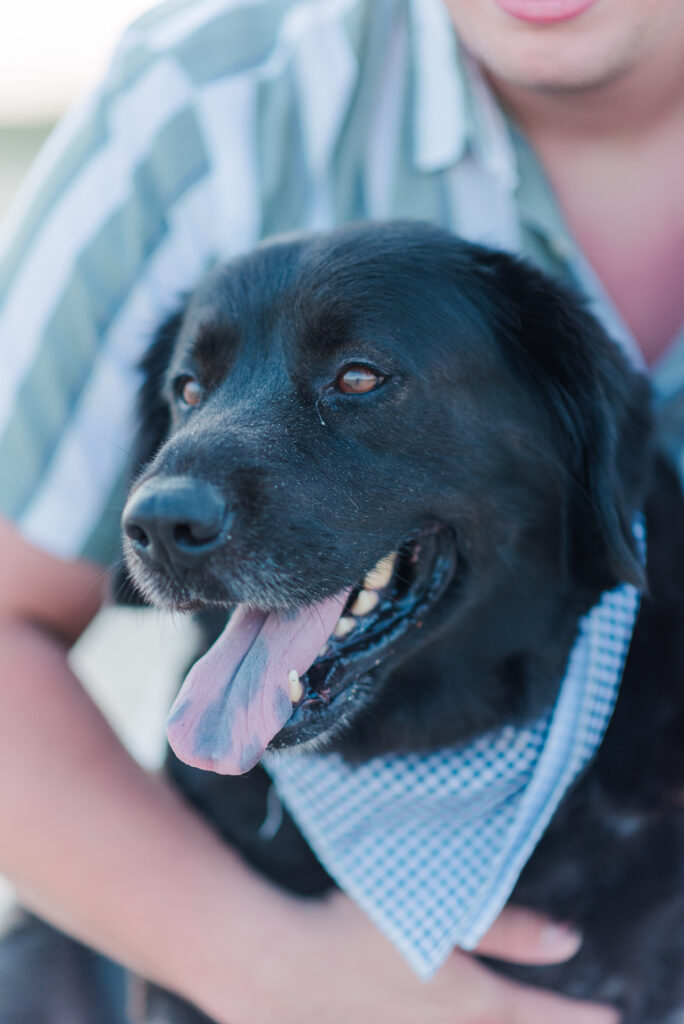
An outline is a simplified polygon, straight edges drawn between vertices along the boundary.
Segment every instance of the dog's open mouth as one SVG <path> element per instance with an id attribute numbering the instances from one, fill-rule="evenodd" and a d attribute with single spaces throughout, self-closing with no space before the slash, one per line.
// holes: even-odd
<path id="1" fill-rule="evenodd" d="M 316 713 L 331 703 L 358 680 L 371 672 L 391 656 L 399 641 L 411 629 L 422 629 L 424 617 L 439 599 L 453 576 L 455 547 L 452 534 L 444 528 L 434 527 L 421 532 L 381 560 L 351 592 L 336 626 L 311 667 L 298 682 L 291 678 L 291 694 L 295 710 L 287 726 L 294 725 L 301 719 L 299 708 Z M 281 735 L 273 745 L 280 746 L 287 737 Z"/>
<path id="2" fill-rule="evenodd" d="M 268 747 L 276 750 L 324 735 L 337 725 L 362 684 L 367 690 L 374 676 L 386 666 L 409 630 L 420 630 L 426 617 L 448 588 L 457 568 L 455 537 L 449 529 L 434 525 L 413 535 L 395 551 L 381 559 L 358 586 L 301 609 L 278 613 L 238 606 L 219 639 L 190 672 L 170 713 L 167 731 L 172 748 L 185 763 L 224 774 L 241 774 L 254 766 Z"/>

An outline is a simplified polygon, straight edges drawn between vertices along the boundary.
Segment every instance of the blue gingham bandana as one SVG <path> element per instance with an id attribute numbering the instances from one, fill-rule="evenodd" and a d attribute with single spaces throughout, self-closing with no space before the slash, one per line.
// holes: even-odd
<path id="1" fill-rule="evenodd" d="M 378 757 L 351 767 L 338 754 L 267 754 L 263 761 L 278 794 L 325 869 L 397 947 L 417 973 L 427 980 L 443 963 L 455 946 L 472 949 L 496 919 L 564 794 L 598 748 L 613 712 L 640 598 L 635 588 L 627 584 L 605 594 L 581 621 L 555 706 L 528 727 L 503 727 L 462 745 L 428 754 Z"/>

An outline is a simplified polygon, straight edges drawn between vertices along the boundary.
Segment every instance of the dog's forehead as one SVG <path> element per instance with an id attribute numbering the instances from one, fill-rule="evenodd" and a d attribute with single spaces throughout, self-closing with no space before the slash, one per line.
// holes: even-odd
<path id="1" fill-rule="evenodd" d="M 179 340 L 183 347 L 194 343 L 198 335 L 208 328 L 218 328 L 237 338 L 262 334 L 272 325 L 278 312 L 283 310 L 284 305 L 290 304 L 297 288 L 293 288 L 300 246 L 295 243 L 282 243 L 263 245 L 248 253 L 216 266 L 201 279 L 189 297 L 184 316 Z"/>
<path id="2" fill-rule="evenodd" d="M 477 303 L 479 270 L 463 243 L 425 225 L 376 226 L 356 225 L 324 235 L 293 236 L 270 241 L 214 270 L 198 285 L 189 302 L 180 339 L 180 349 L 192 348 L 200 335 L 211 331 L 225 349 L 232 349 L 239 361 L 243 355 L 252 362 L 262 356 L 272 358 L 276 352 L 290 365 L 303 358 L 324 359 L 362 343 L 381 352 L 389 346 L 396 355 L 418 356 L 419 352 L 449 339 L 448 355 L 467 348 L 477 338 L 477 350 L 470 353 L 479 362 L 482 355 L 482 334 L 490 334 L 487 318 L 482 316 Z"/>

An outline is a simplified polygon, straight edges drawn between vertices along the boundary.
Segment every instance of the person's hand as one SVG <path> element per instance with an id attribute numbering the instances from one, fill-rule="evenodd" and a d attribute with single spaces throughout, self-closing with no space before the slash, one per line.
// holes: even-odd
<path id="1" fill-rule="evenodd" d="M 218 1001 L 202 1000 L 203 1008 L 221 1024 L 365 1024 L 584 1024 L 617 1024 L 618 1016 L 610 1009 L 569 1000 L 498 977 L 467 954 L 456 951 L 431 982 L 422 982 L 352 901 L 339 892 L 321 903 L 301 904 L 282 933 L 264 936 L 264 951 L 242 993 L 217 993 Z M 564 961 L 576 952 L 581 938 L 522 909 L 507 908 L 478 947 L 478 952 L 501 959 L 538 964 Z"/>

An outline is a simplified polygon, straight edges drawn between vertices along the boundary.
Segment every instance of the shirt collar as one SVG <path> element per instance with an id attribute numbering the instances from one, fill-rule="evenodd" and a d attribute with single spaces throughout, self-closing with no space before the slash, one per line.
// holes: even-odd
<path id="1" fill-rule="evenodd" d="M 466 152 L 470 131 L 466 86 L 458 56 L 458 43 L 447 11 L 442 0 L 409 0 L 409 15 L 411 22 L 411 34 L 414 92 L 413 119 L 414 160 L 418 169 L 427 173 L 443 169 L 458 160 Z"/>
<path id="2" fill-rule="evenodd" d="M 409 0 L 414 90 L 413 119 L 414 162 L 418 170 L 427 173 L 443 170 L 470 154 L 509 191 L 513 192 L 518 185 L 518 176 L 516 154 L 505 117 L 475 61 L 465 52 L 459 42 L 443 0 Z"/>

